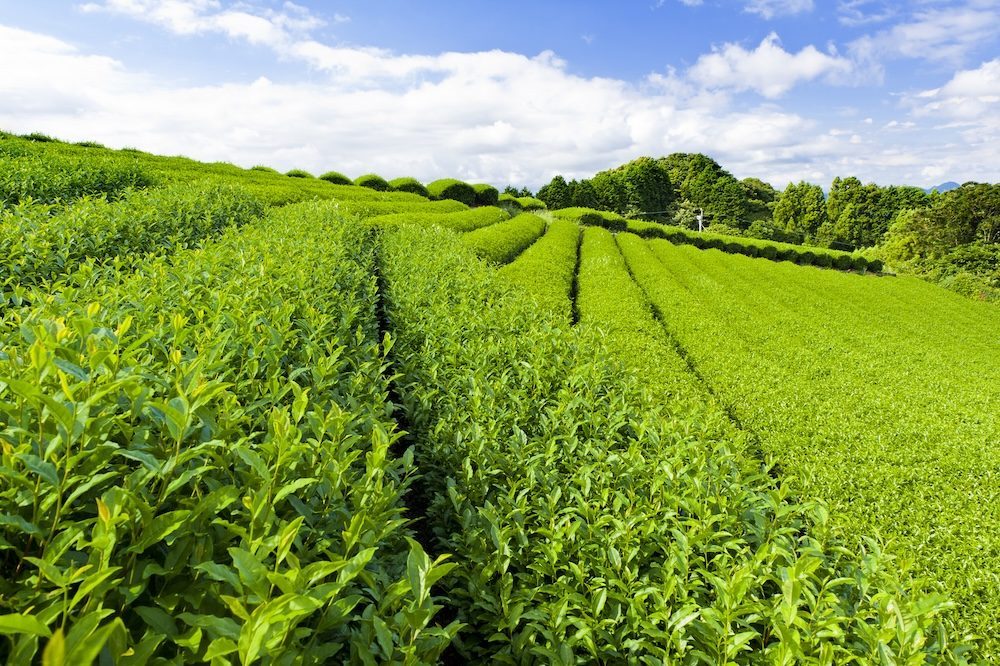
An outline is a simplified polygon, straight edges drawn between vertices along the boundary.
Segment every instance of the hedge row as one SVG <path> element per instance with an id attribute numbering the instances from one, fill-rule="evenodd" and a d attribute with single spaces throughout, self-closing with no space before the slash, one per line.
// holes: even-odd
<path id="1" fill-rule="evenodd" d="M 391 189 L 395 191 L 401 191 L 413 193 L 427 198 L 429 195 L 426 187 L 416 179 L 411 177 L 401 177 L 392 180 L 388 183 Z"/>
<path id="2" fill-rule="evenodd" d="M 383 227 L 407 224 L 443 226 L 460 232 L 474 231 L 509 219 L 508 213 L 501 208 L 484 206 L 471 209 L 466 209 L 453 212 L 432 212 L 416 208 L 412 211 L 387 214 L 369 217 L 367 221 Z M 428 202 L 436 204 L 445 202 Z"/>
<path id="3" fill-rule="evenodd" d="M 390 190 L 390 184 L 383 178 L 376 174 L 369 173 L 362 175 L 355 179 L 354 184 L 363 187 L 383 192 Z"/>
<path id="4" fill-rule="evenodd" d="M 499 202 L 499 191 L 491 185 L 487 184 L 474 184 L 473 188 L 475 192 L 475 206 L 497 206 Z"/>
<path id="5" fill-rule="evenodd" d="M 504 222 L 471 232 L 462 237 L 462 243 L 473 250 L 478 256 L 490 263 L 505 264 L 512 261 L 541 236 L 545 229 L 545 221 L 534 215 L 525 213 Z"/>
<path id="6" fill-rule="evenodd" d="M 715 234 L 707 232 L 696 232 L 676 227 L 635 220 L 626 221 L 628 231 L 645 238 L 661 238 L 676 244 L 690 244 L 701 249 L 717 249 L 728 253 L 768 259 L 774 261 L 790 261 L 797 264 L 856 271 L 881 273 L 884 264 L 878 259 L 870 260 L 859 255 L 823 248 L 809 247 Z"/>
<path id="7" fill-rule="evenodd" d="M 560 219 L 572 220 L 582 225 L 603 227 L 611 231 L 626 231 L 628 223 L 626 219 L 617 213 L 580 207 L 572 207 L 552 211 L 553 216 Z"/>
<path id="8" fill-rule="evenodd" d="M 456 179 L 447 178 L 434 181 L 427 185 L 427 189 L 429 194 L 432 199 L 452 199 L 470 206 L 476 205 L 476 193 L 474 188 L 467 183 Z"/>
<path id="9" fill-rule="evenodd" d="M 546 204 L 541 200 L 534 197 L 515 197 L 507 193 L 504 193 L 498 196 L 498 201 L 502 206 L 507 207 L 519 212 L 523 211 L 527 212 L 547 209 Z"/>

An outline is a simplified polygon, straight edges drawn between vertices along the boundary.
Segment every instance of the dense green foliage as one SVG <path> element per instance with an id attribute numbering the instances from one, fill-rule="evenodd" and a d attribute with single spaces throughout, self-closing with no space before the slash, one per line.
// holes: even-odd
<path id="1" fill-rule="evenodd" d="M 285 173 L 286 177 L 299 178 L 315 178 L 312 174 L 307 171 L 300 169 L 293 169 Z"/>
<path id="2" fill-rule="evenodd" d="M 58 155 L 26 155 L 14 157 L 4 156 L 3 147 L 0 143 L 0 208 L 28 200 L 40 203 L 70 202 L 81 197 L 104 194 L 113 198 L 132 188 L 142 188 L 155 184 L 156 179 L 133 158 L 125 157 L 98 159 L 71 158 Z"/>
<path id="3" fill-rule="evenodd" d="M 427 592 L 450 565 L 433 564 L 415 543 L 405 541 L 401 500 L 411 460 L 388 455 L 398 436 L 387 405 L 383 360 L 391 342 L 378 336 L 372 237 L 363 227 L 340 223 L 331 205 L 308 204 L 285 210 L 200 250 L 137 266 L 136 275 L 109 278 L 6 316 L 2 330 L 4 352 L 0 362 L 0 407 L 7 425 L 0 440 L 5 483 L 0 489 L 4 515 L 0 553 L 0 657 L 24 664 L 43 653 L 45 663 L 89 664 L 99 653 L 122 664 L 146 664 L 156 656 L 186 663 L 226 659 L 241 663 L 433 661 L 458 627 L 427 628 L 436 608 Z"/>
<path id="4" fill-rule="evenodd" d="M 628 226 L 628 221 L 619 214 L 611 212 L 578 207 L 571 207 L 553 211 L 552 215 L 556 218 L 576 221 L 577 223 L 589 226 L 599 226 L 614 231 L 624 231 Z"/>
<path id="5" fill-rule="evenodd" d="M 822 267 L 832 267 L 842 270 L 867 271 L 878 272 L 882 270 L 882 262 L 877 259 L 868 259 L 860 255 L 835 250 L 739 237 L 728 236 L 709 232 L 694 232 L 682 228 L 630 219 L 627 223 L 628 231 L 645 238 L 661 238 L 676 244 L 689 244 L 702 249 L 716 249 L 732 254 L 740 254 L 752 257 L 759 257 L 776 261 L 789 261 L 803 265 L 816 265 Z"/>
<path id="6" fill-rule="evenodd" d="M 459 636 L 461 652 L 474 663 L 683 662 L 752 663 L 762 655 L 776 663 L 840 663 L 854 656 L 867 663 L 886 658 L 913 660 L 939 652 L 934 615 L 947 606 L 932 598 L 907 599 L 886 592 L 875 555 L 858 556 L 838 546 L 820 505 L 789 503 L 787 490 L 746 463 L 733 446 L 734 434 L 722 410 L 679 399 L 663 402 L 610 362 L 598 321 L 616 321 L 623 288 L 634 288 L 610 234 L 585 243 L 583 262 L 593 268 L 585 301 L 593 319 L 577 332 L 566 329 L 564 317 L 504 289 L 503 278 L 458 250 L 453 234 L 428 228 L 402 227 L 388 235 L 383 255 L 389 317 L 398 333 L 392 352 L 405 412 L 418 441 L 416 460 L 428 487 L 447 490 L 426 495 L 429 526 L 439 548 L 455 554 L 456 570 L 442 580 L 450 606 L 468 626 Z M 677 381 L 697 393 L 697 383 L 677 357 Z M 604 273 L 602 256 L 611 250 L 618 260 Z M 646 356 L 650 368 L 662 359 Z"/>
<path id="7" fill-rule="evenodd" d="M 499 191 L 491 185 L 487 184 L 474 184 L 473 188 L 475 192 L 475 206 L 497 206 L 499 202 Z"/>
<path id="8" fill-rule="evenodd" d="M 881 243 L 893 220 L 904 210 L 925 208 L 931 199 L 923 190 L 913 187 L 880 187 L 874 184 L 863 185 L 857 178 L 834 178 L 827 200 L 827 224 L 816 231 L 817 238 L 825 244 L 842 243 L 858 247 L 868 247 Z"/>
<path id="9" fill-rule="evenodd" d="M 471 231 L 492 225 L 509 219 L 509 215 L 502 209 L 495 207 L 482 207 L 451 212 L 423 212 L 431 207 L 427 205 L 414 208 L 409 212 L 400 212 L 369 217 L 368 221 L 382 226 L 406 224 L 427 225 L 437 225 L 453 229 L 457 231 Z"/>
<path id="10" fill-rule="evenodd" d="M 473 231 L 462 237 L 462 243 L 486 261 L 497 264 L 505 264 L 515 259 L 521 252 L 535 241 L 545 231 L 545 221 L 537 216 L 529 213 L 524 213 L 506 221 Z"/>
<path id="11" fill-rule="evenodd" d="M 388 184 L 393 191 L 409 192 L 415 194 L 425 197 L 429 196 L 428 190 L 421 182 L 414 178 L 410 177 L 401 177 L 389 181 Z"/>
<path id="12" fill-rule="evenodd" d="M 996 452 L 988 444 L 1000 440 L 1000 395 L 993 389 L 1000 381 L 1000 356 L 996 352 L 996 331 L 1000 329 L 1000 314 L 990 305 L 973 303 L 915 279 L 870 280 L 831 271 L 805 271 L 789 264 L 762 262 L 655 241 L 631 240 L 623 245 L 632 270 L 701 376 L 747 428 L 759 434 L 762 450 L 779 462 L 783 471 L 799 479 L 796 490 L 826 499 L 836 520 L 853 534 L 878 536 L 889 541 L 899 567 L 906 564 L 956 601 L 960 633 L 971 631 L 988 640 L 984 655 L 992 662 L 998 657 L 998 638 L 997 516 L 981 509 L 991 503 Z"/>
<path id="13" fill-rule="evenodd" d="M 101 262 L 133 255 L 138 258 L 147 253 L 170 251 L 220 233 L 228 227 L 246 224 L 260 216 L 264 209 L 261 203 L 241 189 L 225 186 L 197 186 L 184 184 L 158 189 L 131 192 L 118 201 L 110 203 L 102 199 L 84 199 L 72 205 L 54 210 L 49 206 L 24 204 L 0 211 L 0 252 L 5 258 L 0 267 L 0 285 L 7 301 L 24 299 L 24 288 L 38 285 L 72 270 L 88 259 Z"/>
<path id="14" fill-rule="evenodd" d="M 363 187 L 382 192 L 392 189 L 389 183 L 383 178 L 376 174 L 364 174 L 354 180 L 354 184 L 358 186 Z"/>
<path id="15" fill-rule="evenodd" d="M 1000 300 L 1000 185 L 968 183 L 935 198 L 931 207 L 906 211 L 895 219 L 879 252 L 893 267 L 926 276 L 964 294 L 986 300 Z"/>
<path id="16" fill-rule="evenodd" d="M 271 171 L 1 135 L 0 164 L 45 165 L 52 182 L 25 168 L 9 180 L 11 192 L 49 191 L 49 202 L 0 203 L 5 307 L 0 312 L 0 661 L 15 663 L 449 663 L 964 664 L 964 635 L 979 633 L 987 662 L 1000 657 L 996 543 L 990 442 L 1000 440 L 998 312 L 910 278 L 865 278 L 791 264 L 875 272 L 889 249 L 900 265 L 954 267 L 953 281 L 998 270 L 996 189 L 971 184 L 895 215 L 885 246 L 863 255 L 775 242 L 778 195 L 762 181 L 737 181 L 703 155 L 642 159 L 594 178 L 634 213 L 668 181 L 675 223 L 694 213 L 693 196 L 744 206 L 747 216 L 702 233 L 597 209 L 594 183 L 559 180 L 543 194 L 567 206 L 540 215 L 510 213 L 546 203 L 509 187 L 493 206 L 281 175 Z M 832 203 L 849 210 L 859 189 L 848 181 Z M 115 183 L 116 164 L 149 180 Z"/>
<path id="17" fill-rule="evenodd" d="M 543 309 L 553 312 L 566 322 L 573 320 L 573 291 L 579 244 L 581 237 L 580 226 L 573 221 L 557 219 L 550 224 L 543 237 L 533 244 L 514 261 L 501 269 L 500 274 L 523 293 L 528 295 Z"/>
<path id="18" fill-rule="evenodd" d="M 431 199 L 452 199 L 460 202 L 468 206 L 475 206 L 476 193 L 473 187 L 467 183 L 459 180 L 446 178 L 433 181 L 426 186 Z"/>
<path id="19" fill-rule="evenodd" d="M 756 188 L 747 188 L 711 158 L 701 154 L 674 153 L 658 161 L 666 172 L 676 190 L 676 200 L 686 202 L 688 207 L 702 209 L 706 222 L 724 224 L 739 228 L 747 228 L 751 222 L 751 209 L 754 215 L 753 219 L 758 219 L 767 208 L 767 191 L 768 185 L 760 182 Z M 769 215 L 764 214 L 764 219 L 769 219 Z"/>
<path id="20" fill-rule="evenodd" d="M 329 171 L 319 176 L 318 178 L 336 185 L 350 185 L 354 184 L 350 178 L 340 172 L 334 171 Z"/>

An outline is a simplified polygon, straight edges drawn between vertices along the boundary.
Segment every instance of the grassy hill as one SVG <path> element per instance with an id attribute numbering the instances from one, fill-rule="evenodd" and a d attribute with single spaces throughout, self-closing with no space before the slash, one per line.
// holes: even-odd
<path id="1" fill-rule="evenodd" d="M 0 659 L 14 663 L 436 663 L 956 663 L 1000 657 L 993 442 L 1000 440 L 1000 311 L 919 281 L 852 269 L 792 264 L 757 247 L 746 256 L 627 233 L 628 227 L 537 215 L 417 195 L 412 179 L 364 178 L 375 189 L 307 176 L 0 136 L 0 244 L 7 255 L 0 277 Z M 477 192 L 442 179 L 427 192 Z"/>

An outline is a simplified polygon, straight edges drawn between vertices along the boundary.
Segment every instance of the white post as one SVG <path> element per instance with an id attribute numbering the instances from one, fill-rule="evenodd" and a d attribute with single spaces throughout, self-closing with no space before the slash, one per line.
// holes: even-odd
<path id="1" fill-rule="evenodd" d="M 699 208 L 699 211 L 697 215 L 698 229 L 699 233 L 703 231 L 703 209 Z"/>

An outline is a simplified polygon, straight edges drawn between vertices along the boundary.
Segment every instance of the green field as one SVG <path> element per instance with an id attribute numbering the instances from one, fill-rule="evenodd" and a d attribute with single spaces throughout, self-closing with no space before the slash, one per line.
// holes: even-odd
<path id="1" fill-rule="evenodd" d="M 881 275 L 866 265 L 796 265 L 763 248 L 703 249 L 610 217 L 524 212 L 541 206 L 448 178 L 427 184 L 366 174 L 354 186 L 332 171 L 328 179 L 4 136 L 0 140 L 0 450 L 0 661 L 17 664 L 272 664 L 317 663 L 955 664 L 1000 661 L 1000 513 L 996 511 L 1000 417 L 1000 310 L 913 278 Z"/>

